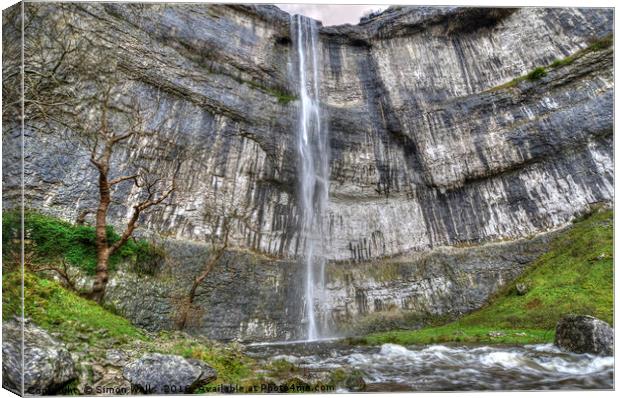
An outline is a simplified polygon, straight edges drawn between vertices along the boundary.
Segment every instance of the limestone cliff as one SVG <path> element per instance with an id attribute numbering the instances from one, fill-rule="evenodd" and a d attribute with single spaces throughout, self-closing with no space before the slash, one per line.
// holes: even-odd
<path id="1" fill-rule="evenodd" d="M 328 212 L 329 260 L 355 262 L 425 251 L 437 247 L 516 239 L 559 228 L 597 202 L 613 203 L 613 49 L 591 52 L 535 81 L 524 80 L 513 87 L 497 88 L 514 78 L 585 48 L 592 40 L 610 35 L 614 29 L 612 9 L 493 9 L 394 7 L 355 26 L 321 27 L 320 42 L 323 106 L 330 137 L 330 201 Z M 201 243 L 214 227 L 203 209 L 218 194 L 249 212 L 253 228 L 240 225 L 233 233 L 236 246 L 274 256 L 285 262 L 299 254 L 295 136 L 297 121 L 296 76 L 293 69 L 289 15 L 272 6 L 172 4 L 83 4 L 66 5 L 63 21 L 115 53 L 120 68 L 133 79 L 128 88 L 140 93 L 146 104 L 158 95 L 163 101 L 162 113 L 176 122 L 161 141 L 176 141 L 196 153 L 182 166 L 182 180 L 171 207 L 143 218 L 143 231 Z M 95 170 L 89 165 L 87 152 L 69 151 L 59 137 L 39 134 L 26 120 L 25 143 L 25 204 L 74 220 L 80 209 L 92 207 L 96 192 Z M 10 205 L 20 199 L 19 158 L 18 123 L 4 129 L 4 201 Z M 257 336 L 281 338 L 296 319 L 274 320 L 268 307 L 244 312 L 232 324 L 270 318 Z M 115 161 L 121 164 L 126 158 L 143 156 L 164 170 L 167 164 L 154 145 L 134 142 Z M 25 11 L 44 16 L 26 28 L 26 39 L 46 29 L 46 18 L 56 19 L 55 4 L 28 3 Z M 123 203 L 115 205 L 113 218 L 120 223 L 128 212 Z M 349 315 L 363 312 L 364 303 L 347 296 L 355 309 Z M 472 298 L 462 310 L 470 310 L 483 301 L 483 297 Z M 228 332 L 229 337 L 254 335 L 246 330 Z M 492 292 L 496 283 L 488 282 L 483 296 Z M 207 316 L 207 324 L 218 322 Z"/>

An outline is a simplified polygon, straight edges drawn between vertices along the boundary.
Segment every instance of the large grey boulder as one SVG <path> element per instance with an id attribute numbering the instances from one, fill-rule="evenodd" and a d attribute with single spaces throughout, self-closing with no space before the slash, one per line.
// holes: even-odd
<path id="1" fill-rule="evenodd" d="M 70 354 L 61 343 L 52 338 L 46 331 L 26 320 L 24 324 L 23 336 L 24 360 L 25 367 L 23 374 L 24 389 L 26 393 L 40 395 L 51 394 L 57 392 L 66 384 L 76 378 L 75 365 Z M 22 371 L 22 321 L 12 320 L 2 324 L 3 339 L 2 346 L 3 360 L 3 386 L 21 395 Z"/>
<path id="2" fill-rule="evenodd" d="M 180 356 L 152 353 L 146 355 L 139 359 L 126 365 L 123 370 L 124 377 L 130 381 L 132 385 L 137 387 L 146 393 L 159 394 L 168 394 L 191 393 L 197 388 L 216 379 L 217 375 L 214 369 L 204 362 L 193 359 L 186 359 Z"/>
<path id="3" fill-rule="evenodd" d="M 556 326 L 555 345 L 562 349 L 578 353 L 588 353 L 609 356 L 613 355 L 614 345 L 614 332 L 610 325 L 603 321 L 592 316 L 578 315 L 567 315 L 558 321 Z"/>

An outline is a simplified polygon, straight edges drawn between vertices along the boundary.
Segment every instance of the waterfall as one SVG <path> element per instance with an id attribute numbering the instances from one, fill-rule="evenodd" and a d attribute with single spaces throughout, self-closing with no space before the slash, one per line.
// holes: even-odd
<path id="1" fill-rule="evenodd" d="M 299 158 L 298 176 L 299 180 L 298 195 L 301 223 L 300 239 L 303 243 L 303 258 L 306 275 L 304 290 L 304 308 L 307 327 L 307 340 L 316 340 L 326 333 L 321 316 L 325 261 L 324 252 L 325 242 L 323 230 L 323 217 L 328 201 L 328 153 L 327 130 L 322 124 L 320 102 L 318 59 L 319 55 L 317 50 L 318 34 L 317 26 L 314 20 L 296 14 L 291 19 L 291 33 L 297 54 L 299 93 L 299 121 L 297 135 L 297 146 Z"/>

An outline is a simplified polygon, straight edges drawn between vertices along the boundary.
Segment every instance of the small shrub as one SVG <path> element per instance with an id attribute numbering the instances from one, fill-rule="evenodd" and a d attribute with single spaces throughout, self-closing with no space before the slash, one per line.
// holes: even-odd
<path id="1" fill-rule="evenodd" d="M 608 36 L 601 38 L 592 39 L 587 49 L 587 50 L 594 51 L 599 51 L 606 48 L 610 47 L 613 43 L 613 35 L 608 35 Z"/>
<path id="2" fill-rule="evenodd" d="M 278 101 L 278 103 L 283 104 L 288 104 L 288 103 L 297 99 L 297 97 L 289 94 L 283 93 L 281 93 L 277 95 Z"/>
<path id="3" fill-rule="evenodd" d="M 537 67 L 526 75 L 526 79 L 530 81 L 534 81 L 546 76 L 546 69 L 543 67 Z"/>

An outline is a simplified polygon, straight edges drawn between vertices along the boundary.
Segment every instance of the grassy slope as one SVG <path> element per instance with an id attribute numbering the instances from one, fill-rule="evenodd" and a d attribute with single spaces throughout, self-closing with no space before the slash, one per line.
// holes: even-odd
<path id="1" fill-rule="evenodd" d="M 542 256 L 522 275 L 514 282 L 498 293 L 488 306 L 469 314 L 457 321 L 446 325 L 429 327 L 415 331 L 396 331 L 367 335 L 361 342 L 376 344 L 390 342 L 402 344 L 419 344 L 439 342 L 471 342 L 520 343 L 549 342 L 553 340 L 555 324 L 562 315 L 569 313 L 590 314 L 613 324 L 613 211 L 601 210 L 578 222 L 569 230 L 563 233 L 552 242 L 550 251 Z M 525 295 L 518 295 L 515 287 L 518 283 L 527 285 L 529 289 Z M 501 332 L 502 336 L 492 337 L 490 332 Z"/>
<path id="2" fill-rule="evenodd" d="M 238 347 L 231 345 L 223 345 L 203 339 L 193 338 L 183 334 L 163 332 L 156 335 L 148 333 L 134 326 L 126 319 L 111 312 L 92 301 L 83 298 L 64 288 L 56 282 L 44 279 L 27 272 L 24 279 L 25 293 L 25 313 L 34 323 L 52 333 L 79 353 L 88 346 L 89 361 L 96 360 L 99 350 L 102 361 L 107 349 L 113 348 L 135 353 L 138 357 L 147 352 L 156 352 L 179 355 L 189 358 L 203 359 L 216 369 L 219 377 L 214 383 L 237 383 L 253 374 L 254 361 L 242 353 Z M 20 312 L 21 277 L 19 271 L 3 274 L 3 319 L 7 320 Z"/>
<path id="3" fill-rule="evenodd" d="M 58 332 L 63 340 L 71 342 L 83 331 L 95 330 L 100 331 L 106 330 L 105 334 L 124 341 L 132 339 L 146 339 L 145 335 L 124 318 L 113 314 L 95 303 L 80 297 L 65 289 L 56 282 L 40 278 L 30 273 L 26 273 L 24 278 L 25 294 L 25 315 L 39 326 L 51 332 Z M 11 315 L 20 312 L 20 303 L 19 296 L 21 288 L 20 283 L 21 277 L 19 271 L 3 275 L 3 319 L 9 319 Z M 90 337 L 96 339 L 96 333 Z"/>

